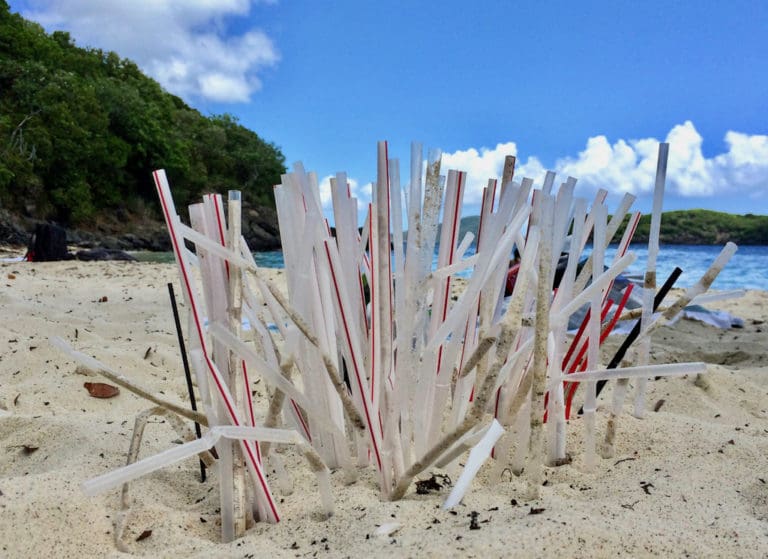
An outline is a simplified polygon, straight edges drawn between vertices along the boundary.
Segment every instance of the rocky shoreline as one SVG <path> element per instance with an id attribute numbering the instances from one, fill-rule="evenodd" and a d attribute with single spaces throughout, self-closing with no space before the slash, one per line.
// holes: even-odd
<path id="1" fill-rule="evenodd" d="M 153 219 L 139 219 L 127 217 L 123 220 L 98 224 L 91 228 L 76 228 L 58 224 L 66 230 L 67 245 L 83 249 L 103 249 L 111 251 L 141 251 L 164 252 L 172 250 L 170 239 L 164 222 Z M 268 207 L 246 207 L 242 211 L 243 234 L 251 249 L 255 251 L 279 250 L 281 246 L 276 211 Z M 0 246 L 27 247 L 36 226 L 47 221 L 12 214 L 5 210 L 0 210 Z"/>

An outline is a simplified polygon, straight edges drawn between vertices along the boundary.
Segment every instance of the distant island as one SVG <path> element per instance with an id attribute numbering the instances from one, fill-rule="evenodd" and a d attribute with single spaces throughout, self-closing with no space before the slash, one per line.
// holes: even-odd
<path id="1" fill-rule="evenodd" d="M 672 211 L 663 213 L 661 222 L 660 243 L 665 244 L 722 245 L 729 241 L 742 245 L 768 245 L 768 215 L 756 215 L 752 214 L 740 215 L 701 209 Z M 634 236 L 634 242 L 648 242 L 651 215 L 643 215 Z M 623 226 L 617 235 L 623 233 Z"/>
<path id="2" fill-rule="evenodd" d="M 704 245 L 721 245 L 730 241 L 742 245 L 768 245 L 768 215 L 756 215 L 752 214 L 740 215 L 701 209 L 664 212 L 662 216 L 660 238 L 661 244 Z M 651 215 L 642 215 L 633 239 L 634 243 L 647 243 L 649 235 Z M 470 216 L 461 219 L 460 238 L 468 231 L 476 235 L 480 216 Z M 621 237 L 628 219 L 627 217 L 614 239 L 616 243 Z"/>

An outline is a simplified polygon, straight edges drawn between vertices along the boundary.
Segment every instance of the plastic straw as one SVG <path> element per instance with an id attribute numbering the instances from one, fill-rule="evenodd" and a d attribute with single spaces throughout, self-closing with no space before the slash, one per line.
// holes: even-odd
<path id="1" fill-rule="evenodd" d="M 294 431 L 247 427 L 234 428 L 217 426 L 212 428 L 204 435 L 200 439 L 170 448 L 164 451 L 82 483 L 81 487 L 87 496 L 94 496 L 114 488 L 177 462 L 196 455 L 215 446 L 221 437 L 238 440 L 266 440 L 276 443 L 293 444 L 300 443 Z"/>
<path id="2" fill-rule="evenodd" d="M 192 410 L 197 412 L 197 407 L 196 402 L 189 364 L 186 351 L 176 300 L 172 283 L 168 283 L 167 286 L 172 309 L 183 366 L 185 374 L 186 382 Z M 206 474 L 205 465 L 200 459 L 201 482 L 206 481 Z M 199 422 L 194 422 L 195 431 L 197 438 L 201 438 L 202 434 Z"/>
<path id="3" fill-rule="evenodd" d="M 591 301 L 589 326 L 588 326 L 587 367 L 593 371 L 599 367 L 599 344 L 601 317 L 600 309 L 602 305 L 603 295 L 609 285 L 605 285 L 602 292 L 595 291 Z M 586 395 L 584 407 L 585 431 L 585 464 L 588 469 L 593 468 L 596 462 L 595 447 L 596 436 L 595 431 L 596 387 L 594 382 L 589 382 L 586 386 Z M 605 206 L 601 204 L 594 209 L 593 261 L 593 274 L 603 269 L 605 242 L 606 212 Z"/>
<path id="4" fill-rule="evenodd" d="M 653 299 L 656 288 L 656 262 L 659 249 L 659 240 L 661 220 L 669 144 L 659 143 L 655 186 L 648 248 L 647 265 L 644 282 L 643 295 L 643 310 L 641 318 L 641 329 L 647 329 L 650 324 L 652 315 Z M 634 406 L 634 415 L 639 418 L 645 417 L 645 394 L 647 379 L 641 379 L 637 382 Z M 650 347 L 650 338 L 645 338 L 638 349 L 637 360 L 637 365 L 647 365 L 649 361 Z"/>
<path id="5" fill-rule="evenodd" d="M 482 465 L 488 458 L 495 443 L 504 432 L 503 428 L 495 418 L 481 440 L 473 448 L 470 453 L 465 466 L 459 478 L 445 502 L 443 508 L 447 510 L 459 504 L 468 490 L 471 483 Z"/>
<path id="6" fill-rule="evenodd" d="M 574 373 L 562 376 L 561 380 L 573 381 L 577 382 L 637 378 L 650 378 L 660 376 L 678 376 L 690 374 L 698 374 L 706 371 L 706 365 L 703 363 L 696 362 L 694 363 L 681 363 L 658 365 L 649 365 L 616 369 L 602 369 L 580 373 Z"/>

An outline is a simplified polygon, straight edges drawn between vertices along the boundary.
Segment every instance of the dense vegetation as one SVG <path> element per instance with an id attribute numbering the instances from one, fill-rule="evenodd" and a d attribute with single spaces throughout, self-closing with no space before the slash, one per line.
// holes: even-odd
<path id="1" fill-rule="evenodd" d="M 233 187 L 242 190 L 246 199 L 261 205 L 273 205 L 272 188 L 285 170 L 282 152 L 227 115 L 206 117 L 162 89 L 158 83 L 144 75 L 134 63 L 111 52 L 76 47 L 68 32 L 45 33 L 42 27 L 11 12 L 5 0 L 0 0 L 0 208 L 72 224 L 85 224 L 108 208 L 137 214 L 157 203 L 150 175 L 155 168 L 167 169 L 179 207 L 198 196 L 204 189 L 222 192 Z"/>
<path id="2" fill-rule="evenodd" d="M 715 211 L 698 209 L 664 212 L 661 222 L 660 242 L 672 244 L 723 244 L 729 241 L 747 245 L 768 245 L 768 216 L 748 214 L 742 216 Z M 635 241 L 647 241 L 649 235 L 651 215 L 643 215 L 640 221 L 634 237 Z"/>

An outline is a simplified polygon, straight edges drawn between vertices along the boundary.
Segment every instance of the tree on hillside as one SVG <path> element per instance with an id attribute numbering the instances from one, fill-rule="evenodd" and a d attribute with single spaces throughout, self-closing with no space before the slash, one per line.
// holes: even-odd
<path id="1" fill-rule="evenodd" d="M 172 180 L 177 201 L 182 206 L 209 190 L 241 189 L 248 200 L 273 207 L 272 187 L 285 170 L 284 157 L 278 148 L 241 125 L 230 114 L 205 117 L 141 72 L 137 65 L 113 52 L 78 47 L 67 31 L 58 31 L 48 35 L 41 26 L 11 12 L 6 0 L 0 0 L 0 206 L 16 211 L 22 211 L 39 218 L 53 218 L 65 223 L 84 224 L 104 210 L 133 209 L 157 203 L 150 173 L 156 168 L 165 168 Z"/>

